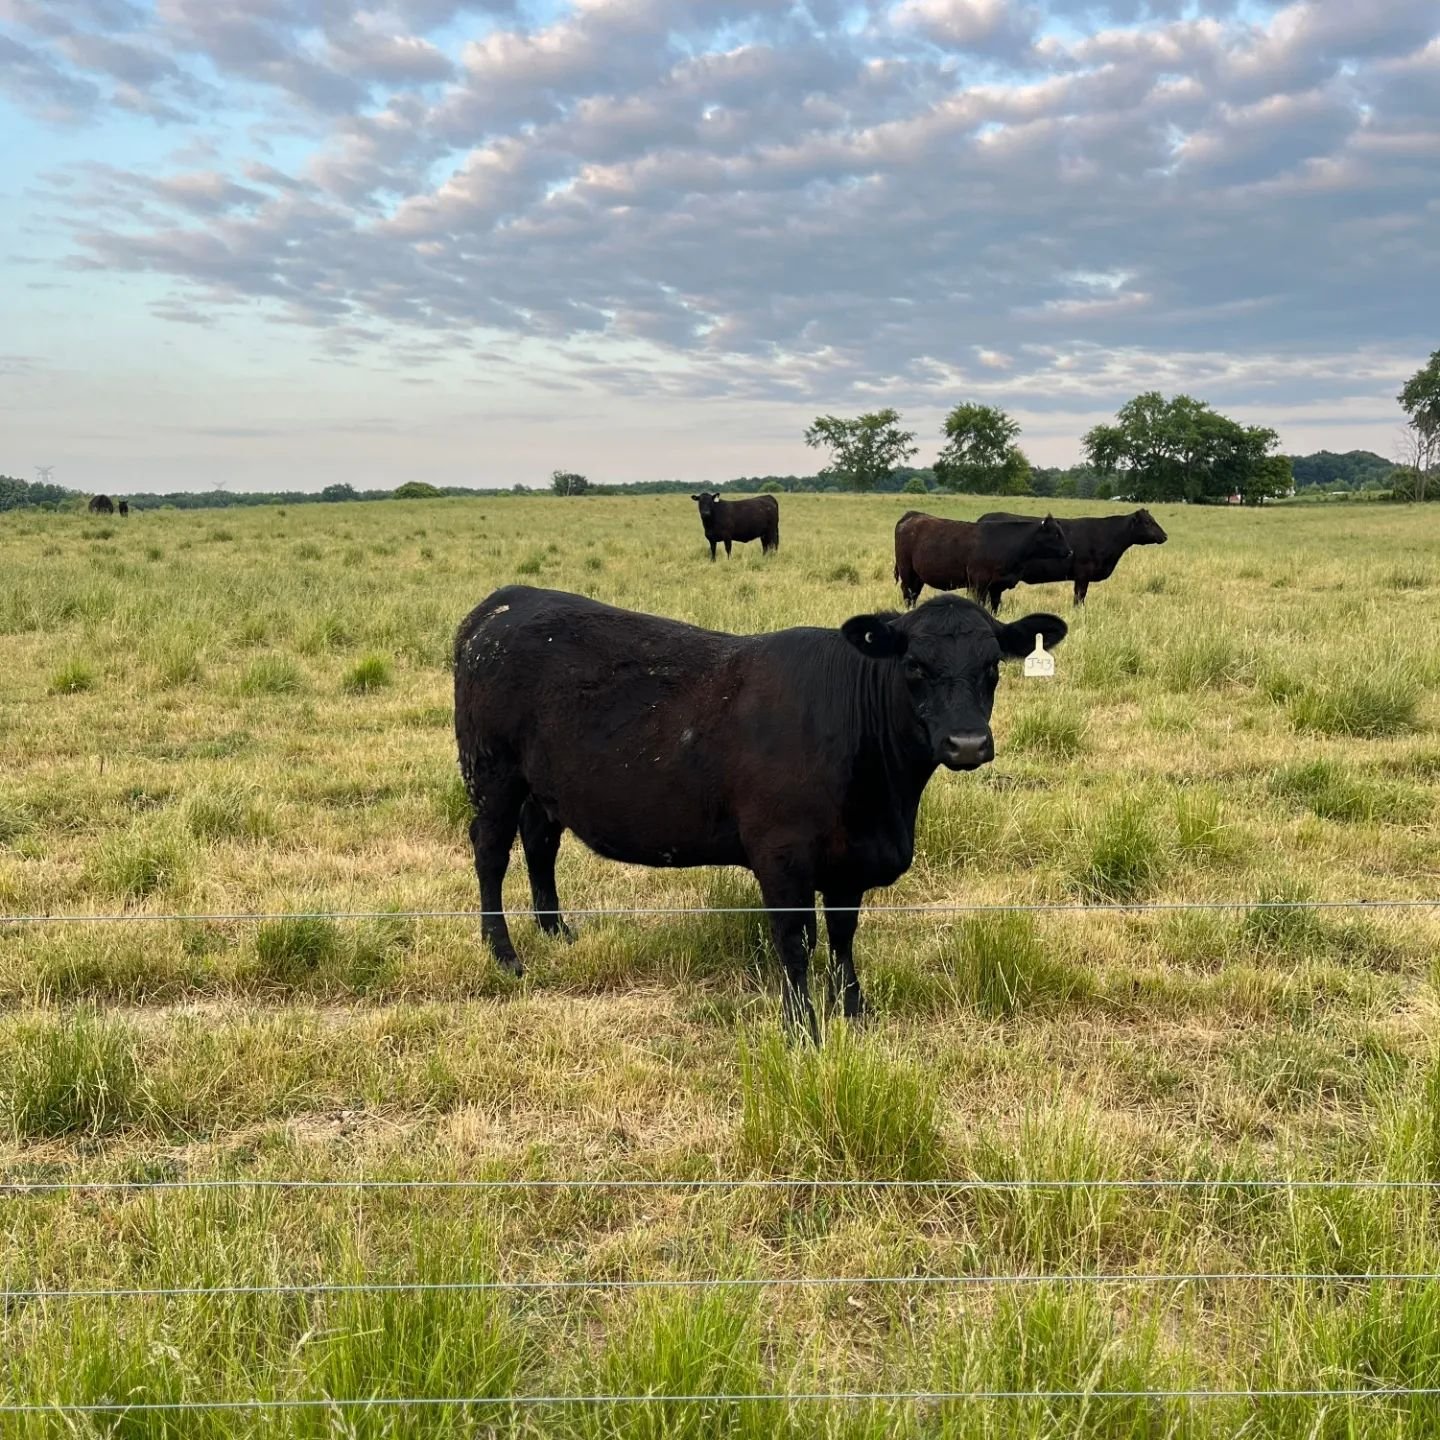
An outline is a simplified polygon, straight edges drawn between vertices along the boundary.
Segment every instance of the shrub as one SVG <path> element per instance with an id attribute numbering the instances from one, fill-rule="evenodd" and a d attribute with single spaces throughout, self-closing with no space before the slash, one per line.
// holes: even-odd
<path id="1" fill-rule="evenodd" d="M 392 684 L 393 672 L 391 661 L 384 655 L 373 653 L 362 658 L 346 675 L 342 686 L 349 693 L 367 693 Z"/>
<path id="2" fill-rule="evenodd" d="M 743 1160 L 754 1167 L 817 1178 L 929 1178 L 944 1172 L 945 1156 L 939 1125 L 938 1091 L 933 1081 L 906 1063 L 892 1061 L 871 1043 L 861 1040 L 845 1025 L 834 1025 L 821 1046 L 792 1047 L 778 1032 L 741 1044 L 742 1113 L 739 1143 Z"/>

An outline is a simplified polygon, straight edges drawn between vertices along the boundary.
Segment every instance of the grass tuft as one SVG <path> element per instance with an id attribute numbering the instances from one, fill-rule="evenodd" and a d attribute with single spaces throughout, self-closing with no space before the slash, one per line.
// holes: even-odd
<path id="1" fill-rule="evenodd" d="M 1423 688 L 1415 674 L 1405 666 L 1393 666 L 1388 669 L 1363 672 L 1355 671 L 1311 684 L 1303 684 L 1288 700 L 1290 719 L 1297 730 L 1329 735 L 1375 738 L 1401 734 L 1418 729 L 1418 708 Z"/>
<path id="2" fill-rule="evenodd" d="M 78 657 L 73 657 L 64 663 L 51 675 L 48 688 L 50 693 L 58 695 L 80 693 L 92 690 L 96 683 L 96 672 L 90 663 Z"/>
<path id="3" fill-rule="evenodd" d="M 128 1026 L 84 1011 L 75 1011 L 59 1017 L 48 1016 L 16 1026 L 0 1045 L 0 1109 L 14 1138 L 20 1141 L 78 1136 L 97 1137 L 109 1134 L 136 1119 L 141 1109 L 142 1087 L 134 1034 Z"/>
<path id="4" fill-rule="evenodd" d="M 157 892 L 177 889 L 187 876 L 189 863 L 188 848 L 180 837 L 169 830 L 132 826 L 129 830 L 112 833 L 102 844 L 94 862 L 92 882 L 103 894 L 125 901 L 139 901 Z"/>
<path id="5" fill-rule="evenodd" d="M 778 1032 L 741 1042 L 740 1059 L 742 1102 L 739 1148 L 741 1161 L 752 1168 L 815 1178 L 930 1178 L 944 1172 L 946 1157 L 939 1121 L 938 1089 L 932 1079 L 907 1063 L 890 1059 L 874 1042 L 860 1038 L 847 1025 L 831 1025 L 821 1046 L 791 1044 Z"/>
<path id="6" fill-rule="evenodd" d="M 256 979 L 288 986 L 300 983 L 310 978 L 336 958 L 341 950 L 340 934 L 335 922 L 321 917 L 299 916 L 265 922 L 258 928 L 255 938 Z"/>
<path id="7" fill-rule="evenodd" d="M 296 661 L 287 656 L 276 654 L 258 657 L 246 670 L 239 683 L 240 694 L 254 696 L 298 693 L 305 687 L 305 673 Z"/>
<path id="8" fill-rule="evenodd" d="M 393 667 L 389 657 L 372 652 L 360 659 L 346 674 L 343 681 L 343 687 L 348 693 L 359 694 L 367 693 L 389 686 L 393 680 Z"/>
<path id="9" fill-rule="evenodd" d="M 1039 1006 L 1058 1007 L 1094 992 L 1090 975 L 1046 954 L 1031 916 L 1022 914 L 971 917 L 957 926 L 953 937 L 944 944 L 939 960 L 950 979 L 955 999 L 991 1017 L 1008 1017 Z"/>
<path id="10" fill-rule="evenodd" d="M 1101 902 L 1121 902 L 1141 898 L 1157 880 L 1163 868 L 1161 841 L 1147 806 L 1134 797 L 1128 797 L 1104 810 L 1095 821 L 1081 828 L 1079 857 L 1072 872 L 1074 886 L 1084 895 Z"/>
<path id="11" fill-rule="evenodd" d="M 1087 745 L 1088 722 L 1082 710 L 1072 702 L 1051 698 L 1029 706 L 1020 712 L 1009 731 L 1008 746 L 1014 750 L 1062 758 L 1067 758 L 1081 753 Z"/>

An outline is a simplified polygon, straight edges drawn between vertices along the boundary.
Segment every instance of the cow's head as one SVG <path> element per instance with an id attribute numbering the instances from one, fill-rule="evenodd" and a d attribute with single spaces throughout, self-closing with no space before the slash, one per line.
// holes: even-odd
<path id="1" fill-rule="evenodd" d="M 690 496 L 697 504 L 701 519 L 708 522 L 714 516 L 719 499 L 718 493 L 703 492 Z"/>
<path id="2" fill-rule="evenodd" d="M 994 743 L 989 724 L 1002 660 L 1019 658 L 1033 651 L 1037 633 L 1049 649 L 1063 641 L 1068 628 L 1064 620 L 1049 614 L 1033 614 L 1012 623 L 1003 623 L 970 600 L 942 594 L 902 617 L 893 613 L 859 615 L 844 623 L 841 633 L 859 651 L 877 662 L 894 665 L 902 677 L 917 728 L 934 762 L 955 770 L 972 770 L 994 759 Z"/>
<path id="3" fill-rule="evenodd" d="M 1074 553 L 1060 525 L 1051 515 L 1047 515 L 1036 527 L 1025 552 L 1025 559 L 1030 560 L 1068 561 Z"/>
<path id="4" fill-rule="evenodd" d="M 1134 512 L 1130 517 L 1129 536 L 1132 543 L 1141 545 L 1148 544 L 1164 544 L 1168 538 L 1166 533 L 1146 508 Z"/>

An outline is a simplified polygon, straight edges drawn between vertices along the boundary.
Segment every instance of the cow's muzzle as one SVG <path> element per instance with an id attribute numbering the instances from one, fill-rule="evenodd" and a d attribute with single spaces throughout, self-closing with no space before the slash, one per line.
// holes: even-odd
<path id="1" fill-rule="evenodd" d="M 995 752 L 993 738 L 989 733 L 962 735 L 950 735 L 943 740 L 939 749 L 940 761 L 951 770 L 970 770 L 988 763 L 993 760 Z"/>

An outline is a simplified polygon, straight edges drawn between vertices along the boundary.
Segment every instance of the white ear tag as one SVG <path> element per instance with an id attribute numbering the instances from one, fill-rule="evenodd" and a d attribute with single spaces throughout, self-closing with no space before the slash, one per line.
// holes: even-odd
<path id="1" fill-rule="evenodd" d="M 1044 649 L 1043 636 L 1037 632 L 1035 639 L 1035 649 L 1024 660 L 1023 673 L 1028 678 L 1038 677 L 1051 679 L 1055 673 L 1055 661 L 1053 656 Z"/>

